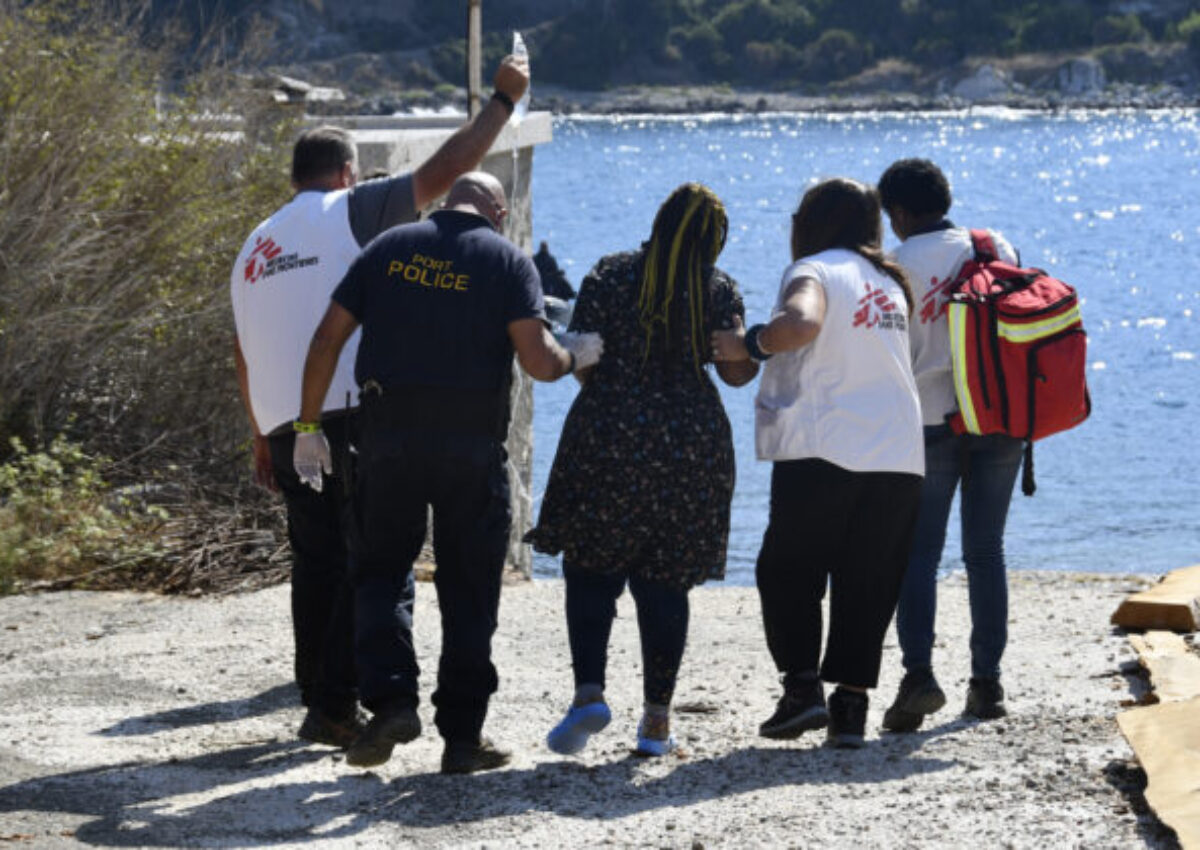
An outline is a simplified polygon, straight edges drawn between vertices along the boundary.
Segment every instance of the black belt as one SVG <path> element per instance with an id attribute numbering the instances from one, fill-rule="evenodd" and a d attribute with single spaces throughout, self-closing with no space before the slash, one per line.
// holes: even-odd
<path id="1" fill-rule="evenodd" d="M 508 398 L 497 390 L 475 390 L 452 388 L 408 386 L 383 388 L 373 380 L 364 384 L 360 398 L 365 430 L 411 431 L 434 432 L 488 437 L 503 440 L 507 429 L 508 411 Z"/>

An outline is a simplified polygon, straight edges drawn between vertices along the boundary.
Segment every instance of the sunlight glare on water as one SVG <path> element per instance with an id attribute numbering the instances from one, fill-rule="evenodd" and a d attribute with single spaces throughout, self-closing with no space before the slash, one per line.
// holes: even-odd
<path id="1" fill-rule="evenodd" d="M 624 119 L 601 117 L 559 119 L 553 143 L 537 150 L 534 171 L 534 238 L 548 243 L 575 286 L 602 254 L 634 248 L 646 238 L 659 203 L 682 181 L 699 180 L 721 194 L 730 215 L 730 237 L 719 264 L 740 282 L 750 322 L 766 320 L 788 253 L 789 218 L 804 190 L 822 177 L 841 175 L 872 182 L 896 158 L 921 155 L 937 161 L 950 178 L 956 199 L 950 216 L 957 224 L 997 228 L 1019 249 L 1024 263 L 1039 266 L 1075 285 L 1082 296 L 1094 414 L 1082 427 L 1039 443 L 1035 452 L 1039 490 L 1032 499 L 1015 494 L 1005 543 L 1011 568 L 1157 572 L 1200 561 L 1200 462 L 1194 449 L 1200 382 L 1197 270 L 1200 266 L 1200 233 L 1195 190 L 1200 184 L 1200 120 L 1196 111 L 1037 114 L 999 108 L 963 114 L 698 116 Z M 727 580 L 741 584 L 753 583 L 753 566 L 766 521 L 770 466 L 753 458 L 753 386 L 721 390 L 734 431 L 738 465 Z M 576 390 L 572 381 L 536 386 L 534 494 L 543 492 L 563 418 Z M 942 566 L 959 567 L 957 523 L 951 523 Z M 536 573 L 556 574 L 557 559 L 536 556 Z M 886 248 L 896 245 L 885 223 Z"/>

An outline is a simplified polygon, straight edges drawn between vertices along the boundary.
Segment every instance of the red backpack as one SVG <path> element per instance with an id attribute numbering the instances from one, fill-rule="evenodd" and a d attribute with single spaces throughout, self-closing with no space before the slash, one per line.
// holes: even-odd
<path id="1" fill-rule="evenodd" d="M 1086 335 L 1082 326 L 1077 295 L 1071 286 L 1037 269 L 1019 267 L 1000 261 L 991 236 L 985 230 L 970 231 L 975 255 L 964 263 L 950 291 L 947 313 L 955 390 L 960 410 L 948 419 L 954 433 L 1003 434 L 1026 440 L 1022 490 L 1028 496 L 1035 491 L 1032 442 L 1080 424 L 1090 415 L 1091 403 L 1086 384 Z"/>

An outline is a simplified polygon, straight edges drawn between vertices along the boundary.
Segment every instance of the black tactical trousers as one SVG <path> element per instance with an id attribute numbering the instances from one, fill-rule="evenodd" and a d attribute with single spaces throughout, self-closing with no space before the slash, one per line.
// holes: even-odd
<path id="1" fill-rule="evenodd" d="M 351 536 L 356 626 L 355 651 L 362 703 L 374 712 L 394 707 L 416 707 L 419 670 L 412 637 L 413 567 L 426 536 L 427 518 L 432 508 L 435 579 L 442 624 L 442 640 L 436 690 L 432 697 L 438 731 L 448 741 L 477 741 L 485 719 L 489 698 L 499 683 L 491 658 L 491 638 L 496 628 L 502 573 L 511 522 L 505 449 L 495 436 L 397 429 L 394 417 L 368 415 L 366 404 L 354 491 L 355 527 Z"/>
<path id="2" fill-rule="evenodd" d="M 273 472 L 287 506 L 287 528 L 293 556 L 291 602 L 295 649 L 295 673 L 303 704 L 341 717 L 355 708 L 355 682 L 353 648 L 353 617 L 345 536 L 350 518 L 350 501 L 344 486 L 348 433 L 353 421 L 348 415 L 327 420 L 323 425 L 334 459 L 335 473 L 327 478 L 320 494 L 300 482 L 293 468 L 294 434 L 289 431 L 269 438 Z"/>

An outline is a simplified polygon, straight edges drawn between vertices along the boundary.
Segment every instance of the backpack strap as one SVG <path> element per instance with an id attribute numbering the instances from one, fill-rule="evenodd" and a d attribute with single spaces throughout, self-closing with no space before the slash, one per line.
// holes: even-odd
<path id="1" fill-rule="evenodd" d="M 980 263 L 996 261 L 1000 258 L 994 242 L 989 231 L 981 229 L 972 229 L 969 231 L 971 239 L 976 262 Z"/>

